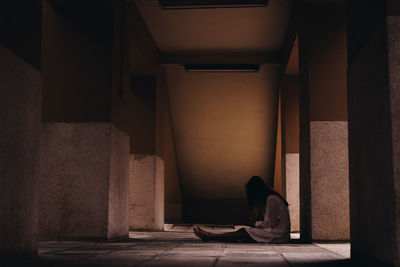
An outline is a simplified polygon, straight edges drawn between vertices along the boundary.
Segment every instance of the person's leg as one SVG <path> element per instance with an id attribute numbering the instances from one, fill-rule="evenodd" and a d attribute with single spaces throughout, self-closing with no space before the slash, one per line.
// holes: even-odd
<path id="1" fill-rule="evenodd" d="M 221 233 L 220 234 L 208 232 L 200 228 L 199 225 L 193 225 L 193 230 L 196 236 L 197 236 L 204 241 L 211 241 L 232 242 L 244 242 L 246 243 L 251 242 L 255 242 L 249 235 L 246 230 L 242 228 L 236 231 Z"/>

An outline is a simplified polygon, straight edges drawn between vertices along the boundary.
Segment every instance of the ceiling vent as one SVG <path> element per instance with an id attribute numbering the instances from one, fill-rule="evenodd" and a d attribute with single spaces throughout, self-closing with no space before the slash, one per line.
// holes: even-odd
<path id="1" fill-rule="evenodd" d="M 263 7 L 267 5 L 268 0 L 159 0 L 160 6 L 163 9 L 200 9 L 223 8 L 235 8 L 256 7 Z"/>
<path id="2" fill-rule="evenodd" d="M 183 66 L 185 66 L 185 70 L 191 72 L 258 72 L 259 68 L 259 64 L 187 64 Z"/>

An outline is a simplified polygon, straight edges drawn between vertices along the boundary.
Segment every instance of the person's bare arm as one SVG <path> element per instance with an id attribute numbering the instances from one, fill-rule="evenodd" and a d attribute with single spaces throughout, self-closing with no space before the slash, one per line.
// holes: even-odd
<path id="1" fill-rule="evenodd" d="M 260 211 L 258 207 L 255 206 L 254 208 L 253 206 L 249 212 L 249 226 L 254 227 L 256 222 L 260 220 L 263 220 L 264 214 Z"/>

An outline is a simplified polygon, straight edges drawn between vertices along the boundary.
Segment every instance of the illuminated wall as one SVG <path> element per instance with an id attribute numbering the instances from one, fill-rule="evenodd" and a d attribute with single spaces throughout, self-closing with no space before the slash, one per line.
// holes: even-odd
<path id="1" fill-rule="evenodd" d="M 247 210 L 244 185 L 251 176 L 258 175 L 263 177 L 272 185 L 274 166 L 276 122 L 278 99 L 278 67 L 263 65 L 258 73 L 200 73 L 186 72 L 182 66 L 171 66 L 167 68 L 167 75 L 178 162 L 184 202 L 184 216 L 187 221 L 231 223 L 237 223 L 245 220 Z"/>

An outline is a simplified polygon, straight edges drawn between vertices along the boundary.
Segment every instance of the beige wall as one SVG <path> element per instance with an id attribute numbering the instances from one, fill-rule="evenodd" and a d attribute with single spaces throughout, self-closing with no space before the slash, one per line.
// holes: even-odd
<path id="1" fill-rule="evenodd" d="M 264 177 L 272 185 L 274 166 L 276 123 L 278 96 L 278 67 L 263 65 L 258 73 L 200 73 L 186 72 L 182 66 L 168 66 L 167 72 L 171 109 L 182 189 L 184 200 L 185 209 L 190 210 L 191 204 L 200 200 L 224 200 L 245 199 L 244 185 L 251 176 L 256 175 Z M 210 209 L 215 208 L 210 201 Z"/>

